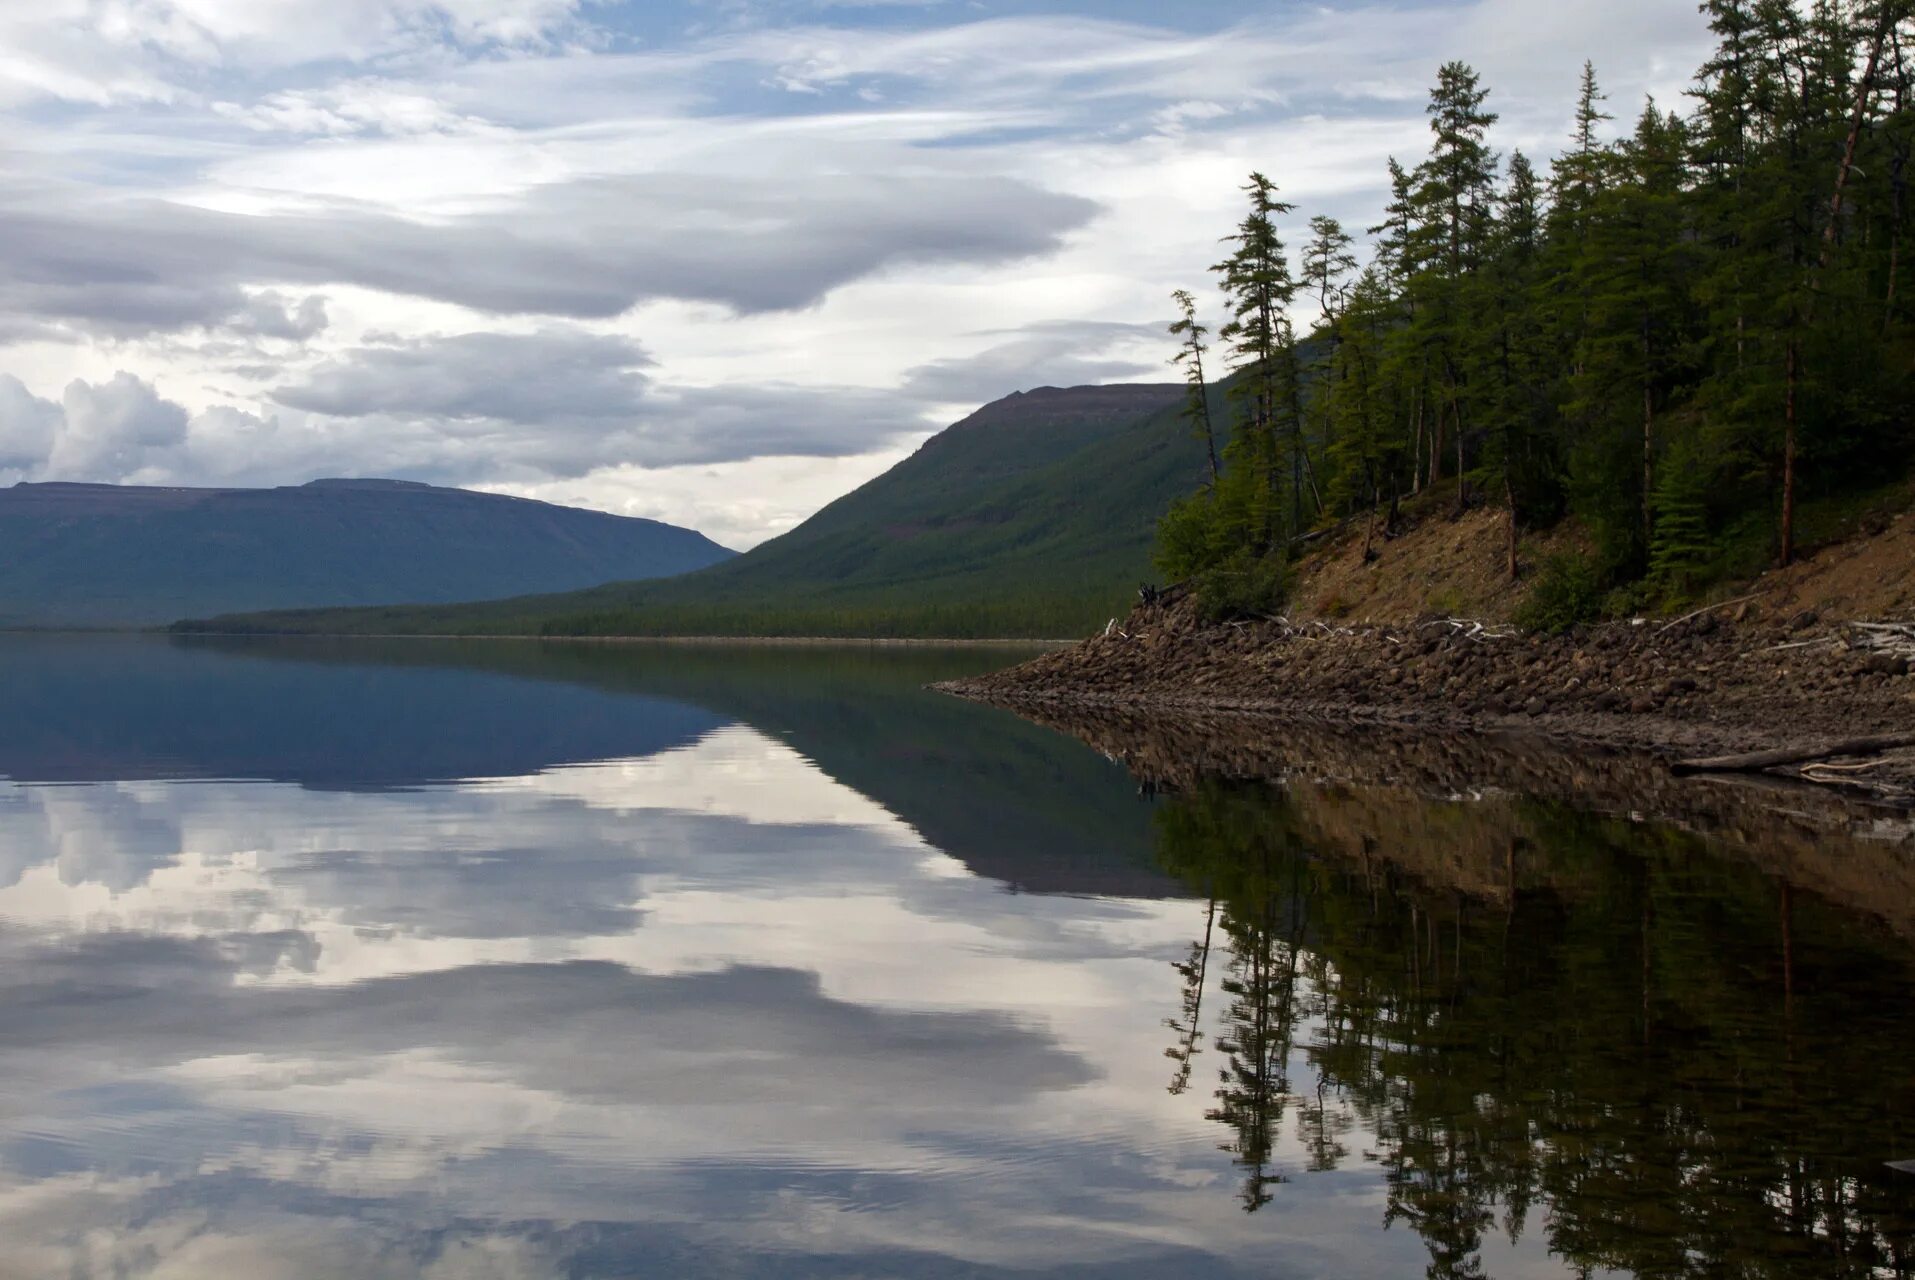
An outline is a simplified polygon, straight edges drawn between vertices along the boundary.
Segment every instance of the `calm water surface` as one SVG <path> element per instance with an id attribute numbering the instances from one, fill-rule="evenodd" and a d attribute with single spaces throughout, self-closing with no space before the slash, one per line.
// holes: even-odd
<path id="1" fill-rule="evenodd" d="M 1905 1276 L 1915 1272 L 1915 1177 L 1886 1164 L 1915 1157 L 1915 844 L 1896 815 L 1809 813 L 1790 797 L 1751 820 L 1709 803 L 1666 819 L 1600 795 L 1488 782 L 1452 757 L 1337 772 L 1314 755 L 1283 784 L 1229 779 L 1174 744 L 1131 751 L 920 691 L 924 682 L 1005 663 L 1005 652 L 133 640 L 7 637 L 0 652 L 0 1277 L 1208 1277 Z"/>

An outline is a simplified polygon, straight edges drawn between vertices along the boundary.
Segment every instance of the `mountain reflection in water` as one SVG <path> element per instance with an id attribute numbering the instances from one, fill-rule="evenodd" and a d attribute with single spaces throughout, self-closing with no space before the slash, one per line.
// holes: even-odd
<path id="1" fill-rule="evenodd" d="M 922 691 L 922 684 L 1006 661 L 991 651 L 0 639 L 0 952 L 0 1276 L 1686 1276 L 1906 1276 L 1915 1270 L 1915 1178 L 1885 1165 L 1915 1155 L 1910 940 L 1915 934 L 1915 848 L 1899 815 L 1666 777 L 1631 761 L 1499 744 L 1115 718 L 1041 726 Z"/>

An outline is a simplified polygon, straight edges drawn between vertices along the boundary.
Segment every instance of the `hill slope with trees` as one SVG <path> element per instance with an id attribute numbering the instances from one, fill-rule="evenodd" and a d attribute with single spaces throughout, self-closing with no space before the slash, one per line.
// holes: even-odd
<path id="1" fill-rule="evenodd" d="M 1179 387 L 1169 384 L 1042 388 L 996 401 L 942 432 L 897 466 L 827 506 L 797 528 L 725 564 L 669 581 L 613 584 L 589 590 L 438 608 L 291 611 L 181 623 L 181 630 L 406 634 L 685 635 L 1039 637 L 1079 635 L 1127 609 L 1150 566 L 1156 521 L 1173 499 L 1201 479 L 1202 449 L 1177 423 Z"/>
<path id="2" fill-rule="evenodd" d="M 1271 613 L 1286 596 L 1297 535 L 1341 520 L 1363 520 L 1366 558 L 1393 532 L 1402 499 L 1442 487 L 1458 509 L 1491 504 L 1506 515 L 1505 573 L 1524 576 L 1519 536 L 1573 516 L 1588 549 L 1546 560 L 1518 617 L 1551 630 L 1602 614 L 1671 606 L 1799 555 L 1804 508 L 1872 491 L 1908 472 L 1911 313 L 1903 266 L 1909 158 L 1915 146 L 1910 4 L 1903 0 L 1798 4 L 1710 0 L 1702 6 L 1721 42 L 1679 112 L 1649 100 L 1615 138 L 1594 67 L 1584 68 L 1569 145 L 1543 171 L 1518 151 L 1504 160 L 1491 145 L 1497 116 L 1477 72 L 1460 61 L 1442 66 L 1429 98 L 1430 152 L 1413 166 L 1390 162 L 1390 202 L 1361 271 L 1353 236 L 1332 218 L 1315 217 L 1294 263 L 1278 229 L 1294 211 L 1264 174 L 1250 175 L 1246 211 L 1217 270 L 1225 311 L 1214 337 L 1233 383 L 1221 421 L 1212 411 L 1200 362 L 1212 336 L 1187 293 L 1177 333 L 1194 390 L 1189 419 L 1223 461 L 1165 520 L 1160 562 L 1171 577 L 1195 579 L 1211 616 Z M 1298 331 L 1308 317 L 1324 358 L 1303 360 Z"/>

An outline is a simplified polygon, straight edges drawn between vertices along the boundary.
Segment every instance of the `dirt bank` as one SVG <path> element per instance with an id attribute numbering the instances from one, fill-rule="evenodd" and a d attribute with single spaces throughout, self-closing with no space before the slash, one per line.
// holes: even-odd
<path id="1" fill-rule="evenodd" d="M 1436 619 L 1405 625 L 1294 625 L 1278 620 L 1216 625 L 1203 623 L 1191 600 L 1175 598 L 1140 608 L 1110 632 L 999 673 L 944 686 L 959 695 L 1038 712 L 1070 707 L 1263 715 L 1334 724 L 1359 723 L 1527 733 L 1671 756 L 1726 753 L 1915 729 L 1915 679 L 1906 660 L 1857 647 L 1858 632 L 1805 611 L 1784 621 L 1710 613 L 1671 625 L 1659 622 L 1605 624 L 1560 637 L 1519 636 L 1510 629 Z M 1915 786 L 1915 752 L 1902 752 L 1861 773 L 1891 792 Z"/>
<path id="2" fill-rule="evenodd" d="M 1365 537 L 1364 524 L 1356 521 L 1319 541 L 1299 562 L 1289 615 L 1298 620 L 1404 625 L 1433 614 L 1508 620 L 1529 591 L 1536 569 L 1554 554 L 1586 551 L 1582 537 L 1570 523 L 1544 533 L 1525 533 L 1519 554 L 1525 575 L 1513 582 L 1506 571 L 1506 514 L 1492 507 L 1474 507 L 1458 515 L 1451 488 L 1406 502 L 1394 537 Z M 1915 486 L 1898 486 L 1825 528 L 1823 537 L 1804 548 L 1796 565 L 1763 573 L 1740 587 L 1720 587 L 1724 596 L 1754 595 L 1770 617 L 1789 617 L 1806 609 L 1841 618 L 1915 618 Z"/>

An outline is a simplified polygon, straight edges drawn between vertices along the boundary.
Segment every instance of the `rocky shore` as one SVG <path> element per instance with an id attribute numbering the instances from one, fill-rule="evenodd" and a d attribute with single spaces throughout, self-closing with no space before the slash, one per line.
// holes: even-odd
<path id="1" fill-rule="evenodd" d="M 1915 680 L 1909 660 L 1866 631 L 1807 612 L 1783 619 L 1725 609 L 1680 620 L 1612 623 L 1555 636 L 1517 634 L 1514 629 L 1436 617 L 1402 626 L 1294 625 L 1283 619 L 1217 624 L 1204 622 L 1191 601 L 1174 597 L 1142 606 L 1106 633 L 1004 671 L 943 686 L 961 696 L 1038 713 L 1083 708 L 1279 717 L 1328 725 L 1356 723 L 1524 733 L 1674 757 L 1732 753 L 1915 730 Z M 1904 750 L 1856 772 L 1855 783 L 1885 794 L 1915 788 L 1915 751 Z"/>

